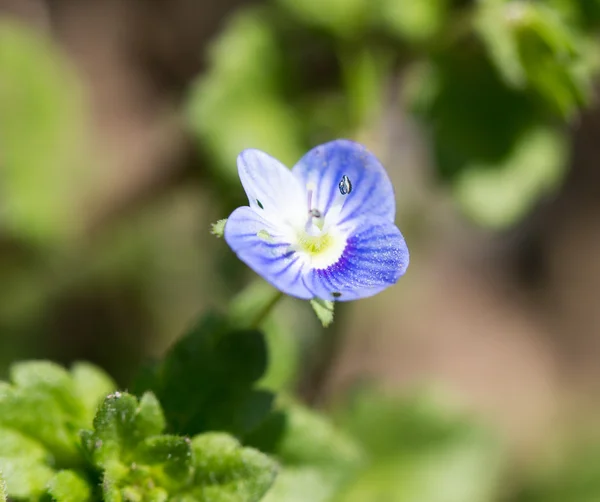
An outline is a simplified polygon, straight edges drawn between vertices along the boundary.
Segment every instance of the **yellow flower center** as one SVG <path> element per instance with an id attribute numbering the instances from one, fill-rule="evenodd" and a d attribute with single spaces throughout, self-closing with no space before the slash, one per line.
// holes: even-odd
<path id="1" fill-rule="evenodd" d="M 305 232 L 300 232 L 298 236 L 297 244 L 300 249 L 309 255 L 312 256 L 318 255 L 325 252 L 333 246 L 334 240 L 330 233 L 323 233 L 319 235 L 310 235 Z"/>

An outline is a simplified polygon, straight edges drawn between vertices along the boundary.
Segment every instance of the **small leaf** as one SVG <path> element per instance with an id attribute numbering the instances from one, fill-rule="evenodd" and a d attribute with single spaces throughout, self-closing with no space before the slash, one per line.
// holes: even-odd
<path id="1" fill-rule="evenodd" d="M 56 502 L 86 502 L 90 500 L 91 496 L 91 488 L 83 477 L 74 471 L 68 470 L 64 470 L 59 472 L 52 478 L 48 484 L 48 492 Z"/>
<path id="2" fill-rule="evenodd" d="M 215 223 L 211 224 L 211 234 L 212 234 L 219 238 L 222 238 L 224 234 L 225 226 L 227 219 L 225 218 L 226 219 L 221 219 L 219 220 Z"/>
<path id="3" fill-rule="evenodd" d="M 97 413 L 93 423 L 94 431 L 82 432 L 82 442 L 85 449 L 97 467 L 106 468 L 122 460 L 128 461 L 132 456 L 134 449 L 146 438 L 160 433 L 164 427 L 165 422 L 159 405 L 155 397 L 149 393 L 144 395 L 139 404 L 135 397 L 126 393 L 116 392 L 105 398 Z"/>
<path id="4" fill-rule="evenodd" d="M 334 317 L 334 302 L 317 298 L 313 298 L 310 303 L 315 313 L 320 321 L 324 327 L 328 327 L 333 321 Z"/>
<path id="5" fill-rule="evenodd" d="M 227 434 L 217 433 L 207 433 L 193 438 L 192 446 L 195 456 L 196 471 L 192 493 L 201 501 L 207 500 L 245 502 L 256 502 L 260 500 L 271 486 L 277 473 L 277 464 L 267 456 L 251 448 L 243 448 L 237 440 Z"/>

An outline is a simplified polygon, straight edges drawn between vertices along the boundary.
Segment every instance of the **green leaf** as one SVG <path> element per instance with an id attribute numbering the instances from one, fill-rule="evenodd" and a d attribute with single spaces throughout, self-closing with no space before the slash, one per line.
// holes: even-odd
<path id="1" fill-rule="evenodd" d="M 161 402 L 171 431 L 180 434 L 192 435 L 211 430 L 227 431 L 237 435 L 242 435 L 254 429 L 270 411 L 273 397 L 271 393 L 255 388 L 255 384 L 263 375 L 267 366 L 267 356 L 265 340 L 261 332 L 254 330 L 232 328 L 226 318 L 211 314 L 206 316 L 185 336 L 172 347 L 162 364 L 155 368 L 153 378 L 147 374 L 137 386 L 137 391 L 152 389 Z"/>
<path id="2" fill-rule="evenodd" d="M 80 226 L 78 205 L 82 202 L 75 197 L 78 177 L 82 171 L 80 163 L 85 159 L 82 149 L 85 120 L 83 110 L 82 87 L 75 73 L 60 50 L 50 38 L 33 29 L 5 18 L 0 23 L 0 73 L 2 77 L 0 88 L 0 149 L 2 153 L 2 211 L 5 223 L 11 231 L 20 236 L 46 242 L 72 235 Z"/>
<path id="3" fill-rule="evenodd" d="M 277 410 L 254 434 L 247 438 L 247 442 L 262 450 L 273 454 L 283 465 L 282 471 L 264 500 L 269 502 L 311 500 L 311 502 L 326 502 L 348 483 L 352 476 L 363 466 L 365 458 L 361 449 L 350 437 L 338 430 L 327 418 L 283 397 Z"/>
<path id="4" fill-rule="evenodd" d="M 48 492 L 56 502 L 88 502 L 91 498 L 91 489 L 86 480 L 81 475 L 74 471 L 68 470 L 64 470 L 57 473 L 48 483 Z"/>
<path id="5" fill-rule="evenodd" d="M 12 366 L 10 372 L 14 385 L 5 385 L 0 392 L 0 425 L 20 432 L 38 441 L 48 449 L 60 463 L 67 465 L 76 464 L 80 458 L 78 444 L 78 429 L 87 426 L 85 408 L 76 393 L 74 384 L 68 372 L 59 366 L 48 362 L 35 361 L 20 363 Z"/>
<path id="6" fill-rule="evenodd" d="M 316 315 L 324 327 L 328 327 L 333 321 L 334 317 L 334 302 L 317 298 L 313 298 L 310 303 Z"/>
<path id="7" fill-rule="evenodd" d="M 234 502 L 256 502 L 260 500 L 271 486 L 277 473 L 277 464 L 267 456 L 251 448 L 243 448 L 238 441 L 226 434 L 220 433 L 207 433 L 193 438 L 192 445 L 195 457 L 195 464 L 196 470 L 193 482 L 193 487 L 189 492 L 197 501 Z M 174 500 L 189 500 L 184 498 Z"/>
<path id="8" fill-rule="evenodd" d="M 495 228 L 505 228 L 518 222 L 542 196 L 552 193 L 563 179 L 568 157 L 567 139 L 564 134 L 545 127 L 539 127 L 522 136 L 518 144 L 507 158 L 496 164 L 474 163 L 463 170 L 454 185 L 455 198 L 465 213 L 480 225 Z"/>
<path id="9" fill-rule="evenodd" d="M 80 399 L 83 403 L 90 423 L 95 415 L 97 408 L 107 394 L 113 392 L 116 388 L 116 384 L 108 375 L 98 368 L 88 363 L 79 362 L 74 364 L 71 370 L 71 375 L 75 386 L 75 390 Z"/>
<path id="10" fill-rule="evenodd" d="M 52 477 L 54 472 L 50 465 L 52 461 L 52 457 L 44 447 L 32 439 L 19 432 L 0 426 L 0 472 L 6 484 L 6 494 L 12 498 L 22 499 L 23 498 L 36 500 L 44 491 L 47 483 Z"/>
<path id="11" fill-rule="evenodd" d="M 94 430 L 84 432 L 83 437 L 83 446 L 95 465 L 107 469 L 121 460 L 128 461 L 133 460 L 133 452 L 140 443 L 147 438 L 159 434 L 164 429 L 165 423 L 160 407 L 155 397 L 149 393 L 145 394 L 139 403 L 135 397 L 126 393 L 116 392 L 105 398 L 96 415 L 93 424 Z"/>

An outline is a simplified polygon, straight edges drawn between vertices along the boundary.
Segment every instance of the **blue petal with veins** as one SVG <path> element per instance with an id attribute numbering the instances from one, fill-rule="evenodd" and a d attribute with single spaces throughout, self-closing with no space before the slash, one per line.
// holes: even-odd
<path id="1" fill-rule="evenodd" d="M 394 224 L 395 212 L 394 190 L 383 166 L 363 145 L 347 140 L 336 140 L 317 147 L 308 152 L 291 171 L 266 153 L 252 149 L 243 151 L 238 158 L 238 168 L 241 181 L 249 200 L 249 206 L 236 209 L 227 220 L 224 235 L 226 241 L 242 261 L 273 285 L 285 293 L 303 299 L 316 297 L 328 300 L 345 301 L 371 296 L 396 283 L 405 272 L 409 263 L 409 252 L 401 232 Z"/>

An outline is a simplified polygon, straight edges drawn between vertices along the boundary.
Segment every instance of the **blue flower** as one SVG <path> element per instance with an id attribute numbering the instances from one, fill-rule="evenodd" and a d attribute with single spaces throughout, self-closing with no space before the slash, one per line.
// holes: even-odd
<path id="1" fill-rule="evenodd" d="M 394 223 L 395 203 L 393 187 L 382 165 L 363 145 L 347 140 L 336 140 L 312 149 L 290 170 L 266 153 L 252 149 L 245 150 L 238 156 L 238 171 L 250 205 L 238 208 L 228 218 L 224 232 L 225 240 L 242 261 L 282 292 L 299 298 L 347 301 L 371 296 L 394 284 L 405 272 L 409 263 L 409 252 L 401 233 Z"/>

